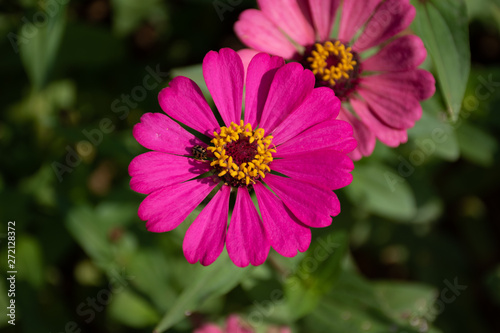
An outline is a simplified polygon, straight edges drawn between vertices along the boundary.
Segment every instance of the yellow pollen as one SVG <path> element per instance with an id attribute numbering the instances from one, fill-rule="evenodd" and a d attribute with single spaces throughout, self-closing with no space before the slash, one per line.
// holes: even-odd
<path id="1" fill-rule="evenodd" d="M 358 63 L 353 59 L 353 55 L 351 47 L 347 47 L 339 41 L 332 42 L 328 41 L 323 44 L 316 43 L 315 46 L 316 49 L 311 52 L 311 56 L 306 59 L 310 63 L 310 67 L 314 74 L 321 76 L 322 80 L 329 82 L 333 87 L 337 81 L 342 78 L 348 79 L 350 73 Z M 338 58 L 338 64 L 333 66 L 328 67 L 327 59 L 332 56 Z"/>
<path id="2" fill-rule="evenodd" d="M 254 184 L 260 178 L 265 178 L 266 173 L 271 171 L 269 165 L 273 160 L 272 153 L 276 152 L 275 146 L 272 143 L 273 136 L 265 136 L 265 130 L 261 128 L 253 130 L 251 124 L 245 124 L 242 119 L 239 125 L 232 122 L 229 127 L 221 127 L 220 133 L 214 132 L 214 137 L 211 141 L 212 145 L 206 148 L 211 151 L 215 158 L 210 164 L 217 171 L 217 175 L 233 184 L 246 185 Z M 250 149 L 250 152 L 243 152 L 254 157 L 243 162 L 238 165 L 233 157 L 227 154 L 231 154 L 231 142 L 234 150 L 234 143 L 240 140 L 248 141 L 246 149 Z M 256 151 L 253 156 L 251 148 L 253 145 Z M 235 180 L 233 181 L 228 180 L 229 176 Z M 238 154 L 237 147 L 235 154 Z"/>

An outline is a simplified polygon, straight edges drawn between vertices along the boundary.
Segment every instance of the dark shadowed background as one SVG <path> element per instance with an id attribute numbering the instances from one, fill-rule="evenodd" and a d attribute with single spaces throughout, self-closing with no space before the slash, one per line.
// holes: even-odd
<path id="1" fill-rule="evenodd" d="M 460 113 L 454 123 L 448 119 L 441 88 L 432 99 L 423 103 L 424 116 L 409 133 L 410 142 L 394 150 L 378 144 L 373 155 L 356 163 L 353 184 L 339 192 L 343 211 L 328 229 L 314 230 L 311 250 L 290 260 L 273 253 L 266 264 L 257 268 L 236 269 L 229 261 L 225 252 L 212 268 L 189 265 L 182 256 L 182 238 L 194 214 L 177 230 L 163 234 L 148 233 L 136 213 L 143 196 L 130 191 L 127 167 L 133 157 L 145 151 L 132 137 L 132 128 L 144 112 L 161 112 L 156 96 L 174 75 L 184 75 L 200 81 L 202 60 L 206 52 L 224 47 L 243 48 L 231 29 L 241 11 L 257 6 L 253 0 L 228 1 L 196 0 L 136 0 L 41 1 L 0 1 L 0 69 L 1 73 L 0 118 L 0 325 L 2 332 L 151 332 L 162 318 L 174 332 L 188 332 L 205 320 L 221 323 L 228 314 L 236 312 L 263 331 L 267 324 L 289 325 L 297 332 L 353 333 L 360 332 L 474 332 L 489 333 L 500 332 L 500 155 L 498 149 L 500 131 L 500 0 L 466 0 L 469 29 L 463 28 L 470 41 L 471 68 Z M 15 221 L 15 296 L 10 297 L 8 275 L 9 221 Z M 7 306 L 15 299 L 15 326 L 10 325 Z M 424 65 L 436 74 L 436 67 L 430 58 Z"/>

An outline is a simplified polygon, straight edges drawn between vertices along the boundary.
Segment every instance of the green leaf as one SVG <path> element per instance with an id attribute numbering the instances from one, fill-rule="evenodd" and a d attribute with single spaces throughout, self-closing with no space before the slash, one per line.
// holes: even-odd
<path id="1" fill-rule="evenodd" d="M 21 182 L 20 187 L 25 193 L 29 193 L 33 195 L 39 203 L 48 206 L 55 206 L 55 195 L 54 190 L 52 186 L 53 176 L 53 171 L 51 167 L 47 165 L 43 165 L 34 175 L 25 179 Z"/>
<path id="2" fill-rule="evenodd" d="M 28 281 L 33 287 L 38 288 L 44 283 L 44 276 L 42 254 L 42 250 L 37 240 L 27 235 L 20 235 L 16 242 L 16 267 L 18 271 L 18 277 Z"/>
<path id="3" fill-rule="evenodd" d="M 402 282 L 388 281 L 374 283 L 374 290 L 383 311 L 391 317 L 395 321 L 400 323 L 403 319 L 416 318 L 420 318 L 424 317 L 429 320 L 434 320 L 432 307 L 436 296 L 436 290 L 429 286 L 421 284 Z"/>
<path id="4" fill-rule="evenodd" d="M 448 111 L 453 121 L 457 120 L 460 111 L 470 69 L 470 55 L 467 12 L 464 0 L 432 0 L 424 1 L 414 0 L 413 3 L 417 10 L 417 14 L 412 26 L 413 30 L 421 37 L 429 54 L 432 58 L 436 69 L 438 82 L 447 105 Z"/>
<path id="5" fill-rule="evenodd" d="M 469 21 L 476 19 L 482 19 L 483 24 L 492 25 L 496 24 L 497 29 L 500 30 L 500 0 L 466 0 L 467 7 L 469 19 Z"/>
<path id="6" fill-rule="evenodd" d="M 112 203 L 103 203 L 95 209 L 85 206 L 73 208 L 68 214 L 66 225 L 69 231 L 76 240 L 85 251 L 103 271 L 109 272 L 126 264 L 125 260 L 129 260 L 135 251 L 137 245 L 134 237 L 129 233 L 123 232 L 122 226 L 130 221 L 135 216 L 133 206 L 129 207 Z M 120 239 L 113 240 L 113 234 L 117 234 Z"/>
<path id="7" fill-rule="evenodd" d="M 324 298 L 315 311 L 314 311 L 305 319 L 309 327 L 315 327 L 315 332 L 342 333 L 347 332 L 351 333 L 364 332 L 390 332 L 393 325 L 389 318 L 383 314 L 379 307 L 378 300 L 370 284 L 359 276 L 353 273 L 344 272 L 339 280 L 338 284 L 332 292 Z"/>
<path id="8" fill-rule="evenodd" d="M 427 201 L 419 205 L 417 213 L 415 217 L 412 221 L 413 224 L 428 224 L 437 220 L 442 216 L 444 208 L 443 202 L 439 198 L 435 197 L 429 197 Z"/>
<path id="9" fill-rule="evenodd" d="M 308 255 L 304 258 L 298 266 L 295 273 L 285 282 L 285 295 L 287 302 L 289 315 L 295 320 L 313 311 L 324 294 L 329 292 L 334 285 L 341 272 L 341 265 L 348 248 L 348 235 L 344 232 L 334 232 L 329 235 L 316 240 L 308 251 Z"/>
<path id="10" fill-rule="evenodd" d="M 102 268 L 107 266 L 107 264 L 113 261 L 113 255 L 111 247 L 101 224 L 97 221 L 95 213 L 89 207 L 78 207 L 69 212 L 66 224 L 69 231 L 89 256 Z"/>
<path id="11" fill-rule="evenodd" d="M 453 126 L 448 123 L 442 116 L 442 107 L 435 96 L 431 99 L 422 102 L 423 113 L 421 118 L 414 127 L 408 130 L 408 135 L 416 142 L 417 148 L 422 150 L 426 156 L 435 155 L 449 161 L 456 161 L 460 156 L 460 150 L 455 132 Z"/>
<path id="12" fill-rule="evenodd" d="M 159 319 L 159 316 L 153 308 L 142 298 L 136 294 L 129 291 L 124 291 L 113 294 L 113 297 L 109 306 L 109 314 L 118 321 L 126 325 L 136 328 L 140 328 L 152 325 Z"/>
<path id="13" fill-rule="evenodd" d="M 172 283 L 168 283 L 171 273 L 176 267 L 170 259 L 165 257 L 161 251 L 149 249 L 143 249 L 142 251 L 134 253 L 131 258 L 127 271 L 134 277 L 134 286 L 140 291 L 146 294 L 153 301 L 157 308 L 165 311 L 172 306 L 172 302 L 177 296 L 173 289 Z"/>
<path id="14" fill-rule="evenodd" d="M 372 213 L 388 218 L 400 221 L 407 221 L 414 217 L 416 213 L 416 201 L 412 190 L 406 181 L 397 172 L 381 164 L 373 163 L 365 165 L 359 163 L 352 172 L 353 178 L 351 185 L 346 188 L 347 194 L 351 200 L 357 207 L 361 207 Z"/>
<path id="15" fill-rule="evenodd" d="M 192 266 L 188 276 L 195 276 L 191 286 L 187 287 L 179 296 L 175 301 L 170 310 L 164 316 L 153 331 L 157 333 L 163 332 L 179 322 L 185 317 L 186 312 L 194 311 L 205 301 L 210 298 L 223 295 L 235 287 L 245 276 L 249 274 L 252 267 L 240 268 L 235 266 L 229 259 L 226 252 L 223 252 L 216 262 L 206 268 L 198 264 Z"/>
<path id="16" fill-rule="evenodd" d="M 432 321 L 425 317 L 428 312 L 422 313 L 421 309 L 427 310 L 432 302 L 433 290 L 429 287 L 415 284 L 386 282 L 372 283 L 366 280 L 354 272 L 343 271 L 335 288 L 327 295 L 323 299 L 315 311 L 305 318 L 306 326 L 314 328 L 313 332 L 338 333 L 376 333 L 399 332 L 415 333 L 426 332 L 440 332 L 432 328 L 428 330 Z"/>
<path id="17" fill-rule="evenodd" d="M 35 90 L 39 90 L 47 83 L 49 74 L 56 59 L 57 53 L 64 33 L 66 22 L 66 6 L 57 4 L 55 11 L 38 11 L 38 13 L 45 13 L 46 21 L 41 23 L 37 22 L 34 23 L 28 22 L 23 25 L 19 33 L 19 50 L 22 62 Z"/>
<path id="18" fill-rule="evenodd" d="M 494 155 L 497 150 L 498 146 L 496 139 L 488 133 L 470 124 L 464 122 L 460 124 L 457 130 L 458 140 L 463 156 L 470 161 L 484 167 L 488 167 L 494 164 Z"/>

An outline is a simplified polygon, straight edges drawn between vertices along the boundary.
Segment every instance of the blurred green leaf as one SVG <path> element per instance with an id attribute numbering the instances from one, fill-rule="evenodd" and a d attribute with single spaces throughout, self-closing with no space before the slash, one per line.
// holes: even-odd
<path id="1" fill-rule="evenodd" d="M 103 202 L 96 207 L 95 211 L 104 226 L 110 227 L 125 226 L 129 224 L 135 218 L 136 214 L 136 207 L 129 205 L 124 205 L 123 203 L 107 202 Z"/>
<path id="2" fill-rule="evenodd" d="M 145 300 L 134 293 L 126 290 L 127 291 L 120 292 L 113 295 L 113 298 L 109 306 L 109 313 L 111 317 L 124 324 L 136 328 L 140 328 L 152 325 L 159 320 L 159 316 L 156 312 Z"/>
<path id="3" fill-rule="evenodd" d="M 130 263 L 127 269 L 133 277 L 135 275 L 134 283 L 135 287 L 148 296 L 160 310 L 165 311 L 172 306 L 172 302 L 177 296 L 173 289 L 172 283 L 168 283 L 171 273 L 175 268 L 170 258 L 166 258 L 162 253 L 156 250 L 144 249 L 133 254 L 131 258 Z"/>
<path id="4" fill-rule="evenodd" d="M 112 251 L 108 241 L 106 237 L 106 233 L 103 229 L 102 225 L 97 220 L 93 211 L 88 207 L 79 207 L 81 208 L 76 208 L 69 212 L 67 222 L 66 224 L 69 231 L 79 243 L 90 257 L 95 261 L 98 266 L 103 267 L 107 267 L 108 263 L 112 262 L 113 258 Z"/>
<path id="5" fill-rule="evenodd" d="M 447 105 L 448 111 L 453 121 L 457 119 L 460 111 L 470 69 L 470 56 L 467 13 L 464 0 L 433 0 L 423 1 L 414 0 L 413 3 L 417 10 L 417 15 L 412 25 L 413 29 L 422 39 L 435 65 L 437 75 L 437 79 Z"/>
<path id="6" fill-rule="evenodd" d="M 185 289 L 177 298 L 169 311 L 163 317 L 156 327 L 155 332 L 160 333 L 170 328 L 184 318 L 187 312 L 195 311 L 203 302 L 210 298 L 223 295 L 232 289 L 249 273 L 252 267 L 240 268 L 236 266 L 230 261 L 225 250 L 218 259 L 212 265 L 205 267 L 198 264 L 192 266 L 192 270 L 189 275 L 195 277 L 191 286 Z"/>
<path id="7" fill-rule="evenodd" d="M 86 206 L 78 207 L 71 210 L 68 214 L 66 225 L 69 231 L 95 263 L 106 272 L 116 269 L 126 264 L 125 261 L 130 259 L 136 248 L 136 242 L 134 237 L 123 230 L 122 226 L 130 222 L 135 215 L 135 209 L 131 206 L 126 206 L 109 203 L 103 203 L 94 210 Z"/>
<path id="8" fill-rule="evenodd" d="M 27 280 L 33 287 L 38 288 L 44 283 L 44 276 L 42 254 L 42 250 L 37 240 L 27 235 L 19 235 L 16 241 L 16 267 L 18 271 L 18 277 L 21 279 Z"/>
<path id="9" fill-rule="evenodd" d="M 20 185 L 20 189 L 22 189 L 24 193 L 29 193 L 35 196 L 37 201 L 41 204 L 48 206 L 55 206 L 55 192 L 53 186 L 54 175 L 52 169 L 49 165 L 45 165 L 32 176 L 26 179 L 24 179 Z"/>
<path id="10" fill-rule="evenodd" d="M 41 89 L 46 84 L 53 65 L 56 59 L 57 53 L 64 33 L 66 22 L 66 5 L 61 5 L 57 4 L 55 12 L 45 12 L 41 10 L 37 12 L 45 15 L 46 21 L 41 23 L 37 22 L 28 22 L 23 25 L 19 33 L 19 51 L 23 64 L 35 90 Z"/>
<path id="11" fill-rule="evenodd" d="M 435 221 L 442 215 L 443 211 L 443 202 L 437 197 L 431 197 L 424 203 L 419 205 L 417 212 L 414 218 L 411 222 L 414 224 L 428 224 Z"/>
<path id="12" fill-rule="evenodd" d="M 258 284 L 260 280 L 268 280 L 271 278 L 273 270 L 272 272 L 271 268 L 267 265 L 262 265 L 255 267 L 241 282 L 241 287 L 246 290 L 250 290 L 253 288 L 258 288 Z"/>
<path id="13" fill-rule="evenodd" d="M 368 282 L 355 274 L 351 273 L 343 273 L 336 287 L 332 292 L 323 299 L 315 311 L 314 311 L 305 319 L 309 327 L 315 327 L 315 332 L 335 333 L 382 332 L 391 332 L 396 327 L 387 316 L 384 315 L 379 306 L 378 301 L 373 289 Z"/>
<path id="14" fill-rule="evenodd" d="M 414 217 L 416 213 L 416 204 L 414 195 L 411 188 L 405 180 L 397 174 L 397 171 L 391 169 L 381 164 L 371 161 L 371 164 L 358 164 L 353 171 L 353 181 L 346 189 L 347 194 L 355 206 L 362 207 L 368 211 L 379 215 L 399 221 L 407 221 Z"/>
<path id="15" fill-rule="evenodd" d="M 346 254 L 348 247 L 348 235 L 342 230 L 316 240 L 307 252 L 307 256 L 300 262 L 295 273 L 285 283 L 285 295 L 290 316 L 294 319 L 299 318 L 313 311 L 324 294 L 329 292 L 336 282 L 341 272 L 341 264 Z"/>
<path id="16" fill-rule="evenodd" d="M 403 323 L 406 320 L 412 318 L 424 318 L 434 320 L 432 308 L 436 295 L 436 291 L 434 288 L 421 284 L 402 282 L 390 281 L 374 282 L 374 290 L 383 311 L 391 317 L 394 321 Z"/>
<path id="17" fill-rule="evenodd" d="M 429 305 L 427 301 L 431 294 L 432 289 L 425 286 L 419 285 L 386 282 L 382 282 L 373 284 L 353 272 L 344 271 L 333 291 L 323 298 L 316 310 L 305 318 L 308 327 L 314 327 L 313 332 L 338 333 L 376 333 L 399 332 L 413 333 L 428 332 L 440 332 L 430 326 L 430 322 L 420 315 L 423 303 L 427 310 Z M 412 318 L 415 313 L 420 314 Z M 402 312 L 406 314 L 401 317 Z M 418 317 L 418 321 L 413 319 Z"/>
<path id="18" fill-rule="evenodd" d="M 448 161 L 454 161 L 458 159 L 460 155 L 460 150 L 454 129 L 442 116 L 442 107 L 435 96 L 431 99 L 421 102 L 423 110 L 422 118 L 418 121 L 414 127 L 408 130 L 408 136 L 416 142 L 417 147 L 430 144 L 431 148 L 428 147 L 424 153 L 429 156 L 434 154 Z M 432 148 L 431 152 L 427 150 Z"/>
<path id="19" fill-rule="evenodd" d="M 457 130 L 458 140 L 463 156 L 472 162 L 484 167 L 488 167 L 492 165 L 494 161 L 494 155 L 498 147 L 496 139 L 488 133 L 477 127 L 467 123 L 463 122 Z"/>
<path id="20" fill-rule="evenodd" d="M 466 0 L 467 8 L 468 12 L 469 20 L 480 18 L 484 23 L 489 24 L 496 23 L 498 31 L 500 31 L 500 0 Z"/>

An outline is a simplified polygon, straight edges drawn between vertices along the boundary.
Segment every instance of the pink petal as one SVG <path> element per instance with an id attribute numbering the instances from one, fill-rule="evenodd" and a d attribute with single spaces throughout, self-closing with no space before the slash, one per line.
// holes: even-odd
<path id="1" fill-rule="evenodd" d="M 430 98 L 435 92 L 435 80 L 432 74 L 426 70 L 416 69 L 411 71 L 395 73 L 386 73 L 372 76 L 362 77 L 361 81 L 363 86 L 379 94 L 385 94 L 389 96 L 397 96 L 398 99 L 403 99 L 410 95 L 419 100 L 424 100 Z"/>
<path id="2" fill-rule="evenodd" d="M 352 47 L 356 52 L 361 52 L 375 46 L 396 35 L 408 27 L 413 20 L 416 14 L 416 10 L 409 2 L 409 0 L 387 0 L 378 7 L 375 13 L 367 24 L 362 34 Z"/>
<path id="3" fill-rule="evenodd" d="M 296 0 L 301 12 L 305 18 L 308 22 L 310 26 L 314 28 L 314 25 L 310 9 L 309 0 Z"/>
<path id="4" fill-rule="evenodd" d="M 243 64 L 245 75 L 244 83 L 245 81 L 246 83 L 246 78 L 249 64 L 255 55 L 256 55 L 261 52 L 256 50 L 248 48 L 244 49 L 242 49 L 238 51 L 237 52 L 241 59 Z"/>
<path id="5" fill-rule="evenodd" d="M 158 189 L 180 183 L 193 178 L 211 170 L 210 164 L 204 162 L 180 156 L 173 155 L 160 152 L 147 152 L 136 157 L 132 160 L 129 166 L 129 173 L 132 178 L 130 182 L 130 186 L 134 191 L 145 194 L 148 194 Z"/>
<path id="6" fill-rule="evenodd" d="M 160 113 L 146 113 L 141 118 L 141 122 L 135 125 L 133 129 L 133 135 L 140 144 L 146 148 L 167 153 L 182 155 L 191 155 L 191 148 L 196 145 L 206 146 L 206 144 L 184 129 L 174 121 L 165 115 Z"/>
<path id="7" fill-rule="evenodd" d="M 341 17 L 339 31 L 338 39 L 344 42 L 350 42 L 355 35 L 358 30 L 360 30 L 373 13 L 376 7 L 380 4 L 381 0 L 364 0 L 361 9 L 359 0 L 344 0 Z"/>
<path id="8" fill-rule="evenodd" d="M 308 226 L 316 228 L 326 227 L 331 224 L 332 220 L 331 216 L 337 216 L 340 212 L 340 204 L 337 197 L 332 191 L 290 178 L 286 178 L 269 174 L 265 178 L 266 183 L 278 196 L 292 213 L 297 217 L 299 221 Z"/>
<path id="9" fill-rule="evenodd" d="M 414 35 L 407 35 L 396 39 L 384 47 L 375 55 L 363 61 L 363 71 L 385 71 L 396 72 L 407 71 L 416 68 L 425 60 L 427 53 L 423 43 L 421 39 Z"/>
<path id="10" fill-rule="evenodd" d="M 246 187 L 239 187 L 235 205 L 228 231 L 226 245 L 229 256 L 233 263 L 239 267 L 245 267 L 251 264 L 255 266 L 263 264 L 267 257 L 270 247 L 266 234 L 265 229 Z"/>
<path id="11" fill-rule="evenodd" d="M 289 63 L 278 69 L 271 85 L 266 103 L 263 110 L 260 127 L 265 129 L 266 133 L 272 133 L 275 128 L 292 112 L 303 103 L 307 96 L 311 93 L 314 88 L 315 82 L 315 75 L 309 70 L 305 70 L 299 63 Z"/>
<path id="12" fill-rule="evenodd" d="M 272 163 L 271 168 L 276 171 L 294 179 L 313 184 L 331 190 L 342 188 L 350 184 L 353 176 L 349 173 L 354 169 L 354 165 L 352 161 L 346 154 L 331 150 L 317 150 L 317 151 L 294 155 L 281 159 L 275 159 Z"/>
<path id="13" fill-rule="evenodd" d="M 175 229 L 205 198 L 217 185 L 211 178 L 206 178 L 202 179 L 198 179 L 178 184 L 163 188 L 152 193 L 145 198 L 139 207 L 138 214 L 141 220 L 147 221 L 146 227 L 149 231 L 156 232 L 165 232 Z"/>
<path id="14" fill-rule="evenodd" d="M 346 110 L 342 108 L 339 115 L 338 119 L 347 121 L 352 125 L 354 137 L 357 142 L 357 148 L 351 152 L 349 156 L 354 160 L 359 160 L 363 156 L 369 156 L 373 151 L 376 143 L 376 139 L 374 133 L 361 121 L 355 116 Z"/>
<path id="15" fill-rule="evenodd" d="M 253 9 L 249 9 L 242 12 L 239 19 L 234 26 L 234 30 L 236 34 L 245 45 L 262 52 L 280 56 L 286 59 L 292 58 L 297 51 L 295 47 L 279 29 L 276 25 L 259 10 Z"/>
<path id="16" fill-rule="evenodd" d="M 240 319 L 238 316 L 233 314 L 228 317 L 226 321 L 226 333 L 254 333 L 254 331 L 250 329 L 246 328 L 241 324 Z"/>
<path id="17" fill-rule="evenodd" d="M 356 142 L 353 137 L 352 126 L 347 122 L 340 120 L 328 120 L 312 127 L 286 142 L 277 147 L 277 152 L 273 155 L 277 158 L 283 158 L 292 155 L 310 152 L 317 150 L 328 149 L 335 150 L 343 153 L 347 153 L 355 149 L 356 145 Z"/>
<path id="18" fill-rule="evenodd" d="M 351 103 L 356 113 L 361 119 L 370 129 L 380 141 L 390 147 L 397 147 L 401 143 L 407 142 L 407 134 L 406 130 L 400 130 L 389 127 L 378 119 L 370 107 L 370 108 L 363 102 L 356 99 L 351 99 Z"/>
<path id="19" fill-rule="evenodd" d="M 263 185 L 259 182 L 253 185 L 257 198 L 264 225 L 272 247 L 280 254 L 287 257 L 292 257 L 297 254 L 297 250 L 301 252 L 306 251 L 310 244 L 311 238 L 311 232 L 309 228 L 301 224 L 283 203 L 282 201 L 273 194 Z"/>
<path id="20" fill-rule="evenodd" d="M 248 67 L 246 82 L 245 107 L 244 121 L 251 124 L 252 128 L 256 128 L 261 118 L 263 109 L 266 102 L 271 84 L 278 68 L 282 67 L 285 63 L 283 58 L 269 55 L 264 53 L 260 53 L 253 58 Z"/>
<path id="21" fill-rule="evenodd" d="M 231 186 L 222 186 L 221 190 L 217 192 L 213 198 L 201 212 L 189 228 L 186 233 L 183 243 L 183 250 L 187 261 L 193 264 L 199 261 L 202 265 L 207 266 L 214 262 L 219 256 L 223 250 L 224 246 L 228 218 L 229 204 L 229 198 L 231 190 Z"/>
<path id="22" fill-rule="evenodd" d="M 210 137 L 213 137 L 213 132 L 220 128 L 213 113 L 203 96 L 201 91 L 195 82 L 186 77 L 178 76 L 173 79 L 167 87 L 160 91 L 158 98 L 161 107 L 166 114 L 180 122 Z"/>
<path id="23" fill-rule="evenodd" d="M 242 60 L 234 50 L 227 48 L 223 48 L 218 53 L 214 51 L 208 52 L 203 61 L 203 74 L 207 87 L 222 118 L 228 127 L 232 122 L 239 124 L 241 119 L 244 71 Z"/>
<path id="24" fill-rule="evenodd" d="M 264 14 L 289 37 L 298 44 L 303 46 L 312 44 L 315 40 L 315 36 L 314 31 L 296 0 L 258 0 L 259 6 Z"/>
<path id="25" fill-rule="evenodd" d="M 356 149 L 349 153 L 348 152 L 348 156 L 354 161 L 357 161 L 361 159 L 363 156 L 359 150 L 357 149 Z"/>
<path id="26" fill-rule="evenodd" d="M 313 19 L 315 28 L 318 35 L 320 41 L 325 41 L 330 39 L 330 34 L 333 27 L 333 23 L 340 1 L 341 0 L 309 0 L 310 8 L 311 15 Z"/>
<path id="27" fill-rule="evenodd" d="M 294 137 L 306 129 L 312 126 L 329 119 L 335 119 L 338 115 L 340 107 L 340 101 L 335 95 L 332 89 L 325 87 L 318 88 L 315 88 L 299 107 L 293 112 L 282 122 L 277 127 L 273 134 L 273 144 L 278 145 Z"/>
<path id="28" fill-rule="evenodd" d="M 378 93 L 370 90 L 359 87 L 358 92 L 365 100 L 370 107 L 371 111 L 376 115 L 378 119 L 390 127 L 397 129 L 407 129 L 413 127 L 416 121 L 419 120 L 422 114 L 422 109 L 417 99 L 411 95 L 407 95 L 400 99 L 390 95 Z"/>

